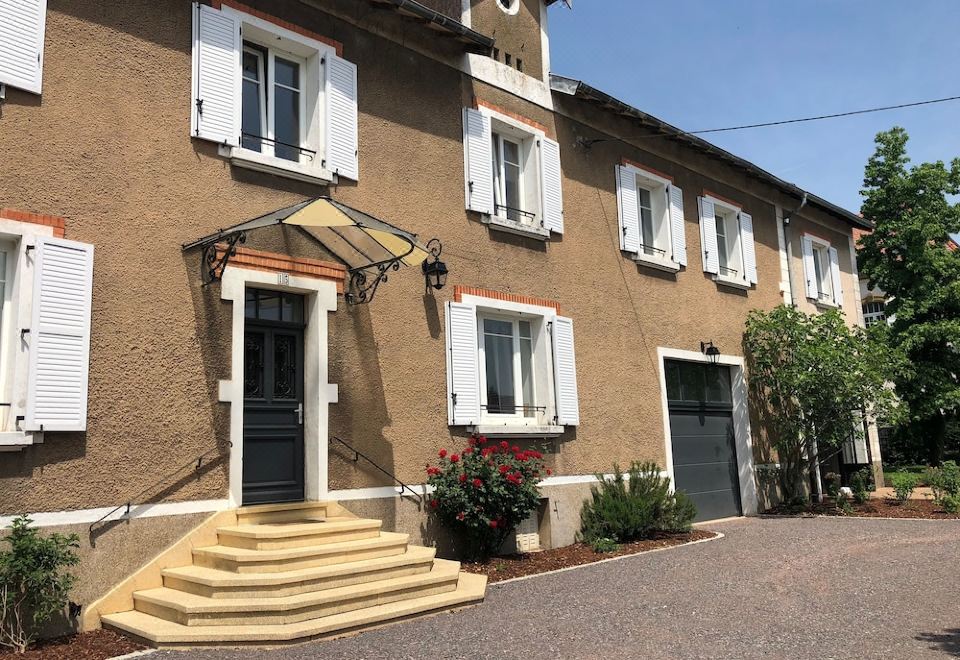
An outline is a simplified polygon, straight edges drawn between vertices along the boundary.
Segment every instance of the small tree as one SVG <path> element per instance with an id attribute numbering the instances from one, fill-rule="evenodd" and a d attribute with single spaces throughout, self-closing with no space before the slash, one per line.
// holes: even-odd
<path id="1" fill-rule="evenodd" d="M 17 653 L 22 653 L 33 641 L 41 626 L 55 613 L 65 607 L 69 593 L 76 577 L 62 569 L 78 564 L 79 560 L 74 550 L 80 546 L 77 535 L 52 534 L 41 537 L 38 529 L 31 527 L 31 518 L 19 515 L 12 523 L 9 533 L 3 540 L 10 548 L 0 552 L 0 646 L 12 647 Z"/>
<path id="2" fill-rule="evenodd" d="M 751 394 L 762 422 L 770 435 L 781 465 L 781 484 L 786 498 L 797 501 L 805 498 L 805 474 L 808 467 L 812 469 L 817 451 L 838 447 L 851 437 L 856 412 L 869 405 L 872 413 L 893 416 L 897 410 L 892 390 L 885 385 L 894 357 L 884 344 L 862 329 L 847 327 L 840 312 L 832 311 L 809 315 L 794 308 L 782 305 L 770 311 L 754 310 L 748 317 L 744 342 L 747 356 Z"/>

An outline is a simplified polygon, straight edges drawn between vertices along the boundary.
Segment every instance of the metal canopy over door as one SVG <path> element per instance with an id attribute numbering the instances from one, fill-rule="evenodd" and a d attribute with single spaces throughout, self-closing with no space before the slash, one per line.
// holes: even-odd
<path id="1" fill-rule="evenodd" d="M 247 289 L 245 303 L 244 406 L 243 433 L 243 504 L 302 501 L 304 497 L 303 374 L 304 370 L 304 301 L 300 295 L 265 290 Z"/>
<path id="2" fill-rule="evenodd" d="M 697 507 L 697 520 L 707 520 L 742 515 L 737 457 L 732 415 L 732 393 L 729 367 L 693 362 L 666 360 L 665 364 L 675 486 L 689 495 Z"/>

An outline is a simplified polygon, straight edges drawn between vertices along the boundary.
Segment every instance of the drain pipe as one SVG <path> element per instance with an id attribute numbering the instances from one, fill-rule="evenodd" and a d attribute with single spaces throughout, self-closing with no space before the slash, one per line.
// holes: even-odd
<path id="1" fill-rule="evenodd" d="M 796 306 L 793 277 L 793 256 L 792 243 L 789 231 L 791 221 L 794 215 L 800 212 L 806 205 L 808 201 L 808 193 L 804 192 L 799 206 L 789 215 L 783 218 L 783 222 L 784 240 L 786 247 L 787 262 L 788 266 L 787 271 L 788 284 L 790 296 L 790 302 L 792 307 Z"/>

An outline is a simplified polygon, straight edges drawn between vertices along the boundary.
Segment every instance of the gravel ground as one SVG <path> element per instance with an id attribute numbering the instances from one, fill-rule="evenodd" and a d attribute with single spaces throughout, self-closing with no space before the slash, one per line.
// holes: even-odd
<path id="1" fill-rule="evenodd" d="M 205 650 L 152 653 L 151 660 L 329 659 L 472 658 L 726 658 L 914 658 L 960 656 L 960 577 L 956 571 L 960 554 L 960 522 L 859 519 L 750 518 L 714 524 L 726 537 L 719 540 L 489 587 L 486 601 L 478 607 L 374 630 L 351 637 L 273 650 Z"/>

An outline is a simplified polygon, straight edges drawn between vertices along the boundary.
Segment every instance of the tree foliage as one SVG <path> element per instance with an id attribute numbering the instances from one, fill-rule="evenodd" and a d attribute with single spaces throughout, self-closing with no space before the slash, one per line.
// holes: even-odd
<path id="1" fill-rule="evenodd" d="M 926 423 L 927 433 L 933 438 L 931 458 L 936 463 L 941 459 L 946 420 L 960 407 L 960 252 L 948 249 L 951 234 L 960 233 L 960 205 L 950 200 L 960 192 L 960 159 L 954 159 L 948 167 L 941 161 L 910 166 L 906 151 L 908 137 L 904 129 L 897 127 L 876 136 L 876 151 L 869 160 L 865 171 L 862 214 L 876 225 L 874 231 L 861 239 L 859 261 L 861 273 L 889 296 L 888 315 L 893 317 L 888 337 L 891 346 L 907 355 L 906 366 L 895 375 L 897 393 L 907 406 L 912 419 Z"/>
<path id="2" fill-rule="evenodd" d="M 815 454 L 813 440 L 820 452 L 838 447 L 849 438 L 864 406 L 870 406 L 871 412 L 894 416 L 897 410 L 894 394 L 886 384 L 891 367 L 898 363 L 886 344 L 863 329 L 848 327 L 840 313 L 834 310 L 810 315 L 791 307 L 782 305 L 770 311 L 753 310 L 748 317 L 744 342 L 748 362 L 751 397 L 776 450 L 781 467 L 781 484 L 788 499 L 798 500 L 805 497 L 804 480 L 805 471 Z"/>

